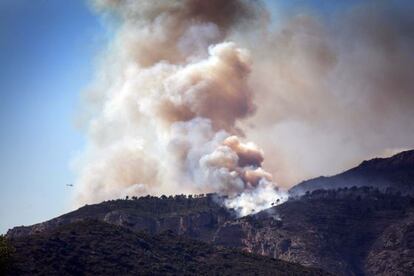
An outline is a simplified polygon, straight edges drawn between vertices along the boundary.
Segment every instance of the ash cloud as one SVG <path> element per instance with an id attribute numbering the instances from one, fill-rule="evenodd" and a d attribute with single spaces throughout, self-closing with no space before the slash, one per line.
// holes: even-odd
<path id="1" fill-rule="evenodd" d="M 293 14 L 265 36 L 261 47 L 251 51 L 255 66 L 252 71 L 251 84 L 255 89 L 255 102 L 258 107 L 256 115 L 245 124 L 255 125 L 254 129 L 244 129 L 249 138 L 261 145 L 270 158 L 266 158 L 265 164 L 274 175 L 277 182 L 286 186 L 290 186 L 304 179 L 321 175 L 334 174 L 355 165 L 365 159 L 383 155 L 387 152 L 414 147 L 414 126 L 411 122 L 414 114 L 414 81 L 412 77 L 414 69 L 414 56 L 411 50 L 414 46 L 414 26 L 411 14 L 414 10 L 414 5 L 400 5 L 375 1 L 365 2 L 331 14 L 328 18 L 309 12 L 298 12 Z"/>
<path id="2" fill-rule="evenodd" d="M 75 203 L 82 204 L 130 195 L 218 192 L 230 196 L 225 205 L 239 210 L 241 215 L 262 210 L 278 199 L 282 203 L 286 196 L 279 187 L 288 187 L 306 178 L 340 171 L 363 159 L 396 149 L 414 147 L 414 94 L 413 24 L 410 13 L 394 6 L 364 3 L 326 17 L 307 11 L 289 13 L 287 17 L 272 23 L 263 3 L 256 1 L 204 1 L 198 0 L 164 1 L 95 0 L 96 11 L 116 21 L 115 36 L 101 56 L 95 80 L 85 93 L 84 115 L 88 138 L 88 146 L 78 162 L 79 174 Z"/>

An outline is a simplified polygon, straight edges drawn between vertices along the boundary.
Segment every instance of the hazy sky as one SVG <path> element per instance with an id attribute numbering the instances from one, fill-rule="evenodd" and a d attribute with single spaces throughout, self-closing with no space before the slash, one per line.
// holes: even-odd
<path id="1" fill-rule="evenodd" d="M 82 134 L 74 127 L 76 109 L 81 92 L 92 78 L 95 57 L 110 36 L 101 21 L 91 11 L 85 0 L 0 0 L 0 121 L 1 125 L 0 156 L 0 234 L 14 226 L 31 224 L 49 219 L 69 210 L 69 202 L 72 191 L 66 184 L 72 183 L 75 177 L 70 164 L 82 149 L 84 141 Z M 276 1 L 268 0 L 267 4 L 271 7 L 274 19 L 285 15 L 278 12 L 282 6 L 285 13 L 290 8 L 309 8 L 324 16 L 329 16 L 333 10 L 357 1 L 347 1 L 317 0 L 313 1 L 297 0 Z"/>

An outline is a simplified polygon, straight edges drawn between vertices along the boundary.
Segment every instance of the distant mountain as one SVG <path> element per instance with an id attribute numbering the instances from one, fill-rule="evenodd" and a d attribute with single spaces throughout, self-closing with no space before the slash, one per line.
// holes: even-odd
<path id="1" fill-rule="evenodd" d="M 7 238 L 17 247 L 17 254 L 22 262 L 31 256 L 37 256 L 33 262 L 46 265 L 49 250 L 44 247 L 63 239 L 63 243 L 53 249 L 58 251 L 74 242 L 74 252 L 83 256 L 85 250 L 93 250 L 98 256 L 96 263 L 109 261 L 102 255 L 105 250 L 98 247 L 98 251 L 92 249 L 102 242 L 98 236 L 88 237 L 89 233 L 96 233 L 101 228 L 110 231 L 103 236 L 112 237 L 111 231 L 120 231 L 119 238 L 109 239 L 108 248 L 113 248 L 117 255 L 127 254 L 117 250 L 127 244 L 139 244 L 130 239 L 136 235 L 150 245 L 156 238 L 166 239 L 166 231 L 173 241 L 164 241 L 168 246 L 157 248 L 156 256 L 166 256 L 165 263 L 172 261 L 165 252 L 173 252 L 169 247 L 176 240 L 182 239 L 191 243 L 198 240 L 214 251 L 225 248 L 233 248 L 311 267 L 318 267 L 335 275 L 414 275 L 414 200 L 411 191 L 414 178 L 413 161 L 414 151 L 407 151 L 388 158 L 368 160 L 357 167 L 336 176 L 323 178 L 322 182 L 316 179 L 302 183 L 292 189 L 292 196 L 287 202 L 253 215 L 237 218 L 235 211 L 222 206 L 223 197 L 213 194 L 196 196 L 153 197 L 149 196 L 124 200 L 112 200 L 93 205 L 87 205 L 77 210 L 54 219 L 31 226 L 16 227 L 8 231 Z M 188 266 L 178 266 L 169 271 L 190 271 Z M 203 264 L 214 272 L 214 259 L 213 263 Z M 189 255 L 205 254 L 189 250 Z M 25 251 L 26 244 L 36 251 Z M 50 259 L 52 265 L 65 254 L 56 259 Z M 232 270 L 219 270 L 223 274 Z M 164 270 L 153 270 L 164 274 Z M 115 258 L 110 265 L 116 265 Z M 75 231 L 79 227 L 86 230 Z M 197 267 L 201 263 L 193 262 Z M 263 272 L 268 273 L 265 266 Z M 233 268 L 232 264 L 226 265 Z"/>
<path id="2" fill-rule="evenodd" d="M 19 238 L 11 241 L 16 250 L 10 275 L 236 275 L 329 275 L 319 269 L 314 269 L 262 256 L 255 255 L 237 250 L 218 247 L 202 242 L 189 239 L 167 231 L 159 235 L 153 236 L 140 232 L 135 232 L 123 227 L 117 226 L 99 221 L 86 220 L 60 226 L 51 231 Z"/>
<path id="3" fill-rule="evenodd" d="M 410 151 L 405 151 L 388 158 L 377 158 L 363 162 L 358 166 L 335 176 L 327 177 L 320 177 L 302 182 L 290 189 L 289 193 L 293 196 L 297 196 L 312 191 L 322 189 L 335 189 L 347 187 L 349 188 L 354 186 L 361 187 L 366 186 L 378 188 L 382 190 L 388 189 L 403 193 L 408 193 L 414 195 L 414 150 L 408 150 Z"/>

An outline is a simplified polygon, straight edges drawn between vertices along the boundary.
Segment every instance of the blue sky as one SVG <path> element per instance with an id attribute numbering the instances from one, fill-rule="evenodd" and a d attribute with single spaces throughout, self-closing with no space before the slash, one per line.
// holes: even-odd
<path id="1" fill-rule="evenodd" d="M 105 30 L 98 17 L 93 13 L 85 0 L 0 0 L 0 142 L 0 233 L 4 233 L 13 226 L 32 224 L 52 218 L 69 210 L 71 190 L 66 184 L 73 183 L 75 175 L 70 166 L 71 160 L 83 149 L 84 137 L 74 126 L 77 105 L 81 91 L 92 78 L 94 59 L 98 51 L 105 43 Z"/>
<path id="2" fill-rule="evenodd" d="M 15 225 L 30 224 L 51 218 L 66 211 L 69 205 L 70 188 L 65 185 L 73 182 L 74 175 L 69 166 L 71 160 L 82 148 L 84 142 L 80 132 L 74 126 L 75 113 L 79 98 L 80 91 L 86 86 L 92 75 L 95 54 L 104 42 L 105 36 L 104 28 L 97 17 L 91 13 L 86 3 L 81 0 L 0 0 L 0 138 L 0 234 Z"/>
<path id="3" fill-rule="evenodd" d="M 68 211 L 71 188 L 65 185 L 73 182 L 75 177 L 70 168 L 70 161 L 83 149 L 84 137 L 74 126 L 75 115 L 80 94 L 92 77 L 94 66 L 94 59 L 98 51 L 105 45 L 108 35 L 100 19 L 93 14 L 84 0 L 0 0 L 0 144 L 0 233 L 4 233 L 8 228 L 19 225 L 26 225 L 46 220 Z M 302 0 L 284 0 L 276 1 L 268 0 L 267 3 L 272 9 L 274 17 L 283 16 L 278 10 L 286 11 L 304 8 L 314 10 L 322 15 L 328 15 L 350 3 L 361 2 L 356 0 L 343 1 L 321 0 L 308 1 Z M 394 3 L 403 3 L 403 0 L 395 0 Z"/>

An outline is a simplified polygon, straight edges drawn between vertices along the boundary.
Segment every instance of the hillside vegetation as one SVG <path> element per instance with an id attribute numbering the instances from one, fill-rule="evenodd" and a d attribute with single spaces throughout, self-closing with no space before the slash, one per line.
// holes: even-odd
<path id="1" fill-rule="evenodd" d="M 175 234 L 170 231 L 154 236 L 143 233 L 137 233 L 120 226 L 117 226 L 94 220 L 85 220 L 60 227 L 50 232 L 25 237 L 13 240 L 13 244 L 16 249 L 14 256 L 15 261 L 11 275 L 138 275 L 238 275 L 328 275 L 319 269 L 307 268 L 299 265 L 222 247 L 216 247 L 203 242 L 192 240 Z"/>

